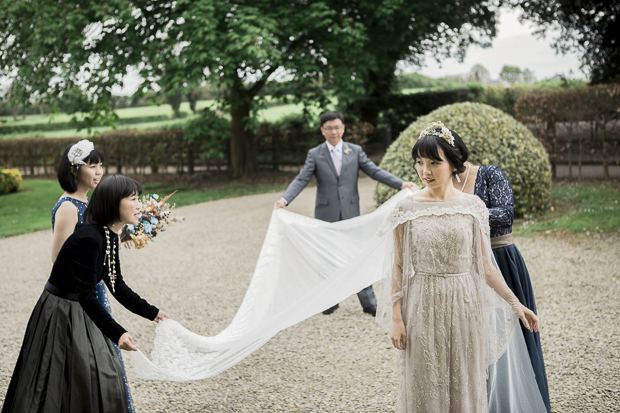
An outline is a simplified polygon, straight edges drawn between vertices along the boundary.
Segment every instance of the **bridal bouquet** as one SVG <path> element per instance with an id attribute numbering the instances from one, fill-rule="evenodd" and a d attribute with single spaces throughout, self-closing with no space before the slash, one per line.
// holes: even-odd
<path id="1" fill-rule="evenodd" d="M 121 232 L 120 237 L 121 242 L 129 241 L 133 241 L 135 248 L 140 249 L 145 247 L 149 241 L 154 239 L 159 232 L 165 231 L 165 227 L 172 222 L 181 222 L 185 218 L 177 216 L 171 216 L 171 213 L 175 206 L 166 202 L 176 191 L 159 201 L 159 195 L 155 194 L 143 195 L 141 202 L 141 216 L 137 225 L 126 225 Z"/>

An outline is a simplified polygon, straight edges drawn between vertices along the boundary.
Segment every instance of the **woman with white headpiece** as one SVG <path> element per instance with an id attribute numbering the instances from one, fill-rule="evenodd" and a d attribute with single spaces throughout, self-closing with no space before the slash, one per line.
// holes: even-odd
<path id="1" fill-rule="evenodd" d="M 55 262 L 58 255 L 66 240 L 78 229 L 84 226 L 84 214 L 89 201 L 88 191 L 96 188 L 103 176 L 103 163 L 105 159 L 101 152 L 96 149 L 91 141 L 84 139 L 75 144 L 70 144 L 64 151 L 58 170 L 58 180 L 64 192 L 53 208 L 51 217 L 53 234 L 52 249 L 52 261 Z M 103 280 L 96 285 L 96 296 L 111 317 L 112 312 L 105 285 Z M 117 345 L 113 344 L 120 360 L 124 375 L 125 386 L 130 413 L 133 412 L 133 405 L 120 349 Z M 131 244 L 125 243 L 125 247 L 130 248 Z"/>

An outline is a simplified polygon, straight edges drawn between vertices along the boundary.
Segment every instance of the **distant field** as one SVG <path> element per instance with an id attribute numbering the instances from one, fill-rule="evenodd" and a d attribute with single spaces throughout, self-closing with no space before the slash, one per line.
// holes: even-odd
<path id="1" fill-rule="evenodd" d="M 120 118 L 128 118 L 145 116 L 164 115 L 172 117 L 174 113 L 171 106 L 167 104 L 149 106 L 118 109 L 116 112 Z M 14 124 L 24 125 L 46 123 L 50 122 L 50 118 L 46 115 L 26 115 L 25 120 L 20 117 L 18 121 L 14 121 L 13 116 L 0 116 L 0 122 L 5 121 L 4 125 L 16 125 Z M 55 114 L 51 122 L 69 122 L 74 115 L 62 114 Z M 197 101 L 197 109 L 201 109 L 214 104 L 214 100 Z M 190 107 L 188 102 L 182 102 L 180 110 L 182 112 L 191 113 Z"/>
<path id="2" fill-rule="evenodd" d="M 442 90 L 445 88 L 443 87 L 433 87 L 429 88 L 412 88 L 402 89 L 401 92 L 403 95 L 414 94 L 424 92 L 428 92 L 433 91 Z"/>
<path id="3" fill-rule="evenodd" d="M 119 125 L 115 128 L 109 127 L 95 127 L 91 133 L 101 133 L 113 130 L 121 130 L 125 131 L 134 130 L 158 129 L 182 122 L 182 119 L 172 119 L 173 111 L 169 104 L 164 104 L 157 106 L 152 106 L 118 109 L 117 113 L 120 118 L 132 118 L 161 115 L 170 116 L 170 120 Z M 0 135 L 0 139 L 14 139 L 30 137 L 41 137 L 52 138 L 80 136 L 89 136 L 88 130 L 62 129 L 63 130 L 21 132 L 19 133 Z M 272 107 L 259 111 L 259 120 L 273 122 L 288 114 L 302 113 L 303 104 L 286 104 Z M 45 124 L 51 121 L 48 116 L 34 115 L 27 115 L 25 119 L 15 122 L 12 117 L 0 116 L 0 121 L 5 120 L 1 125 L 28 125 Z M 71 120 L 72 115 L 62 114 L 56 114 L 51 122 L 67 122 Z M 216 105 L 214 100 L 204 100 L 197 103 L 197 110 Z M 181 112 L 191 115 L 188 101 L 181 104 Z"/>
<path id="4" fill-rule="evenodd" d="M 36 131 L 28 133 L 22 133 L 18 135 L 0 135 L 5 139 L 15 139 L 31 137 L 59 138 L 70 137 L 82 137 L 91 136 L 94 134 L 108 132 L 113 130 L 122 131 L 144 130 L 149 129 L 157 130 L 180 122 L 179 118 L 166 121 L 140 123 L 136 124 L 124 125 L 119 126 L 115 129 L 111 127 L 97 127 L 92 130 L 90 135 L 86 129 L 77 132 L 75 129 L 69 129 L 54 131 Z"/>

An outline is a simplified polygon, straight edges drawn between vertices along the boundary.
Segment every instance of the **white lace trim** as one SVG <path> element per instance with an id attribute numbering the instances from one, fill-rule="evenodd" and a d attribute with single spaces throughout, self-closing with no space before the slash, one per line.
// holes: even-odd
<path id="1" fill-rule="evenodd" d="M 464 205 L 452 202 L 447 206 L 441 203 L 424 203 L 413 200 L 416 205 L 430 205 L 426 207 L 416 210 L 403 210 L 399 204 L 388 216 L 380 226 L 376 235 L 383 236 L 393 230 L 400 224 L 426 216 L 432 216 L 464 214 L 468 214 L 475 218 L 486 237 L 490 235 L 489 216 L 488 208 L 476 197 L 477 202 Z M 463 200 L 471 199 L 468 197 Z"/>

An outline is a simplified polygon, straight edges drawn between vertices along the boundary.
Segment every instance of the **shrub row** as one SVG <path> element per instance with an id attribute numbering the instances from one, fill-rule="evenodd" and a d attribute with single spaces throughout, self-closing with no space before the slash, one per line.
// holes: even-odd
<path id="1" fill-rule="evenodd" d="M 77 125 L 73 122 L 67 122 L 44 123 L 30 124 L 0 125 L 0 135 L 7 134 L 25 133 L 37 131 L 52 131 L 70 129 L 76 129 Z M 170 117 L 166 115 L 155 115 L 151 116 L 146 116 L 126 118 L 118 118 L 118 124 L 121 125 L 134 124 L 152 122 L 162 121 L 170 119 Z"/>
<path id="2" fill-rule="evenodd" d="M 138 174 L 165 171 L 172 167 L 179 171 L 193 172 L 196 166 L 221 168 L 227 164 L 228 154 L 228 138 L 225 132 L 218 140 L 208 135 L 192 134 L 191 139 L 187 139 L 183 130 L 162 130 L 155 131 L 120 132 L 106 133 L 88 138 L 104 154 L 106 173 L 114 166 L 116 173 L 131 173 Z M 262 124 L 256 133 L 257 153 L 259 164 L 272 166 L 276 168 L 282 165 L 296 165 L 303 164 L 308 150 L 325 140 L 318 132 L 302 128 L 287 130 L 283 130 L 272 124 Z M 0 163 L 19 168 L 27 175 L 49 175 L 55 173 L 64 149 L 70 144 L 78 142 L 79 138 L 24 138 L 11 140 L 0 140 Z M 187 133 L 194 132 L 189 128 Z"/>

